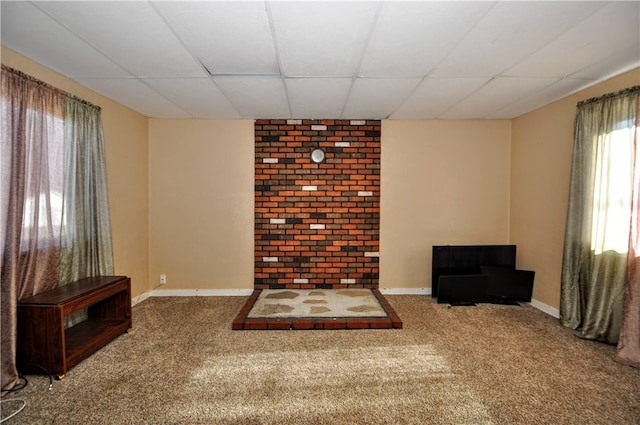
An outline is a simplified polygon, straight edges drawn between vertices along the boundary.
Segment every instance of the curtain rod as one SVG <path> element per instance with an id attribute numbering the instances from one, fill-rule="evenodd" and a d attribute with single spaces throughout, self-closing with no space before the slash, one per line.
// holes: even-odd
<path id="1" fill-rule="evenodd" d="M 96 109 L 100 111 L 101 107 L 93 104 L 70 93 L 53 86 L 45 82 L 23 72 L 10 67 L 3 64 L 1 64 L 2 71 L 12 74 L 24 80 L 28 81 L 37 85 L 43 87 L 69 99 L 79 102 L 85 105 Z"/>
<path id="2" fill-rule="evenodd" d="M 606 94 L 601 96 L 595 97 L 578 102 L 577 105 L 579 107 L 587 104 L 606 100 L 620 96 L 633 94 L 640 93 L 640 85 L 634 86 L 615 92 Z"/>

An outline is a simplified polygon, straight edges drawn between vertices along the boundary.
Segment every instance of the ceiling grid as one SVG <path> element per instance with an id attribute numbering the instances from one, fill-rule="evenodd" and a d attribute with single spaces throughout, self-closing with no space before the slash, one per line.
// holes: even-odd
<path id="1" fill-rule="evenodd" d="M 259 1 L 110 1 L 88 2 L 66 1 L 1 1 L 1 44 L 151 118 L 249 119 L 300 118 L 355 119 L 511 119 L 640 65 L 640 1 L 550 1 L 540 2 L 486 1 L 456 2 L 446 1 L 317 1 L 313 2 Z"/>

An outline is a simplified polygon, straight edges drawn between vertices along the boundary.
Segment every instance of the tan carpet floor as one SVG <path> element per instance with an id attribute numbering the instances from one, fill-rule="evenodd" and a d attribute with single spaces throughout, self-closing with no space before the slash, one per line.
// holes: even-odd
<path id="1" fill-rule="evenodd" d="M 448 308 L 427 296 L 386 296 L 405 324 L 402 330 L 231 331 L 232 320 L 248 298 L 244 297 L 202 297 L 150 298 L 133 307 L 134 328 L 71 370 L 63 381 L 55 381 L 50 391 L 48 377 L 30 375 L 27 388 L 4 398 L 22 398 L 28 403 L 23 411 L 3 424 L 469 424 L 502 425 L 523 424 L 636 425 L 640 423 L 640 371 L 614 362 L 615 347 L 578 339 L 554 318 L 529 306 L 517 307 L 482 304 L 476 307 Z M 9 415 L 9 403 L 2 403 L 2 417 Z"/>

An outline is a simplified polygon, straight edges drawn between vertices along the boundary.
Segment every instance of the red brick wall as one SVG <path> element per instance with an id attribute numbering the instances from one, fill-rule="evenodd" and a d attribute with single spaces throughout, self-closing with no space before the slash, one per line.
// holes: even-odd
<path id="1" fill-rule="evenodd" d="M 380 166 L 380 121 L 328 120 L 256 120 L 255 125 L 255 267 L 254 276 L 256 289 L 301 288 L 317 288 L 336 289 L 350 287 L 378 288 Z M 324 163 L 316 164 L 310 160 L 310 152 L 318 146 L 327 154 Z"/>

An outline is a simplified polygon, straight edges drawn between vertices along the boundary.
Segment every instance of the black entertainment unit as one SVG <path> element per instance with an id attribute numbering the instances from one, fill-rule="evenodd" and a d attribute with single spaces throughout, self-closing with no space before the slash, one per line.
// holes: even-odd
<path id="1" fill-rule="evenodd" d="M 432 296 L 438 298 L 438 303 L 448 303 L 452 305 L 472 305 L 485 302 L 505 304 L 516 304 L 521 301 L 530 303 L 535 272 L 516 269 L 516 245 L 438 245 L 433 247 L 432 270 Z"/>
<path id="2" fill-rule="evenodd" d="M 516 304 L 519 302 L 530 302 L 532 297 L 533 285 L 535 275 L 535 271 L 512 269 L 507 269 L 496 267 L 481 266 L 481 272 L 488 277 L 487 297 L 489 302 L 505 304 Z"/>
<path id="3" fill-rule="evenodd" d="M 439 284 L 438 303 L 446 303 L 454 306 L 475 305 L 479 303 L 487 302 L 487 294 L 489 283 L 489 279 L 487 275 L 480 274 L 476 275 L 444 275 L 439 277 Z"/>

